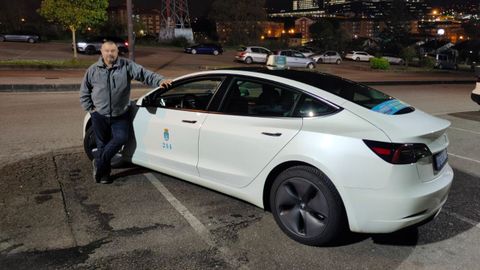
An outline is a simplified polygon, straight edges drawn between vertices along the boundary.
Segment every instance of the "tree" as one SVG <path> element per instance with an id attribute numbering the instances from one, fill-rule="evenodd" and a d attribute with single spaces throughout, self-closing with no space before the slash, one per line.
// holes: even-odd
<path id="1" fill-rule="evenodd" d="M 326 19 L 321 19 L 316 22 L 310 26 L 310 31 L 312 39 L 313 38 L 315 46 L 327 50 L 333 50 L 342 51 L 346 48 L 346 44 L 349 38 L 346 32 L 343 27 L 341 27 L 338 21 L 333 21 Z"/>
<path id="2" fill-rule="evenodd" d="M 214 0 L 211 10 L 208 17 L 218 24 L 223 24 L 227 26 L 229 32 L 228 36 L 230 43 L 237 44 L 248 43 L 254 41 L 258 41 L 262 30 L 258 22 L 266 21 L 265 0 Z"/>
<path id="3" fill-rule="evenodd" d="M 415 48 L 411 46 L 407 47 L 406 47 L 401 50 L 400 55 L 404 60 L 405 58 L 405 65 L 408 69 L 409 64 L 412 60 L 417 54 Z"/>
<path id="4" fill-rule="evenodd" d="M 72 34 L 72 41 L 74 54 L 74 58 L 77 59 L 76 40 L 76 31 L 85 27 L 97 25 L 105 21 L 107 17 L 106 10 L 108 6 L 108 0 L 42 0 L 40 9 L 38 10 L 39 14 L 51 22 L 56 22 L 69 29 Z"/>

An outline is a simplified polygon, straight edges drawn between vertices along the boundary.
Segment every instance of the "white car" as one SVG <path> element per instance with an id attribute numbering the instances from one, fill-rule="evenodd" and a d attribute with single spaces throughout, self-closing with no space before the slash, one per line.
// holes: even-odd
<path id="1" fill-rule="evenodd" d="M 374 57 L 374 56 L 367 53 L 368 52 L 360 51 L 349 51 L 345 56 L 346 59 L 348 59 L 356 61 L 368 61 L 372 58 Z"/>
<path id="2" fill-rule="evenodd" d="M 326 51 L 326 52 L 318 54 L 311 55 L 310 57 L 315 60 L 316 63 L 331 63 L 340 64 L 342 60 L 340 55 L 338 52 L 332 51 Z"/>
<path id="3" fill-rule="evenodd" d="M 238 49 L 236 54 L 235 57 L 236 60 L 244 63 L 249 64 L 256 62 L 257 63 L 266 63 L 268 55 L 271 54 L 271 51 L 265 48 L 257 46 L 251 46 L 247 47 L 242 47 Z"/>
<path id="4" fill-rule="evenodd" d="M 131 109 L 132 133 L 129 142 L 120 153 L 128 161 L 229 195 L 269 210 L 281 229 L 292 239 L 308 245 L 321 245 L 333 241 L 348 227 L 351 231 L 366 233 L 388 233 L 428 220 L 438 214 L 447 199 L 454 174 L 447 161 L 447 147 L 449 143 L 446 133 L 449 122 L 416 109 L 399 100 L 366 86 L 331 75 L 297 70 L 270 70 L 263 67 L 204 71 L 177 78 L 169 89 L 155 89 L 137 100 Z M 84 120 L 85 150 L 90 157 L 95 145 L 89 115 Z"/>
<path id="5" fill-rule="evenodd" d="M 386 54 L 388 55 L 383 55 L 382 58 L 386 59 L 389 63 L 390 64 L 400 65 L 404 65 L 405 61 L 400 57 L 392 55 L 390 55 Z"/>
<path id="6" fill-rule="evenodd" d="M 273 55 L 278 55 L 285 56 L 286 60 L 285 66 L 288 67 L 303 68 L 314 69 L 315 67 L 315 62 L 316 61 L 311 58 L 307 57 L 302 53 L 298 51 L 294 50 L 286 49 L 288 50 L 282 50 L 273 52 Z"/>

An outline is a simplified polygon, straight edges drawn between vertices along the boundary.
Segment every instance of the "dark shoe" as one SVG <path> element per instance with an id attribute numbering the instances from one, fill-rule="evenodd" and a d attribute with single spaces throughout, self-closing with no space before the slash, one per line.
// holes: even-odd
<path id="1" fill-rule="evenodd" d="M 92 161 L 93 173 L 93 177 L 96 183 L 99 183 L 101 179 L 101 178 L 97 173 L 96 161 L 94 158 Z"/>
<path id="2" fill-rule="evenodd" d="M 102 176 L 100 180 L 100 183 L 103 184 L 111 184 L 112 182 L 112 180 L 110 176 L 108 175 L 104 175 L 106 176 Z"/>

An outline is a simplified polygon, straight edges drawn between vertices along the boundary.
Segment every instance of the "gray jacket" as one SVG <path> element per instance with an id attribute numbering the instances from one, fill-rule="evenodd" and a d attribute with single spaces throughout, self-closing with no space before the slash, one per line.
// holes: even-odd
<path id="1" fill-rule="evenodd" d="M 104 63 L 101 57 L 98 61 L 89 67 L 84 77 L 80 90 L 80 101 L 83 108 L 87 111 L 95 110 L 102 115 L 115 117 L 127 112 L 130 100 L 131 80 L 134 79 L 150 86 L 155 87 L 159 86 L 161 81 L 164 77 L 148 70 L 130 60 L 118 57 L 116 62 L 110 70 Z"/>

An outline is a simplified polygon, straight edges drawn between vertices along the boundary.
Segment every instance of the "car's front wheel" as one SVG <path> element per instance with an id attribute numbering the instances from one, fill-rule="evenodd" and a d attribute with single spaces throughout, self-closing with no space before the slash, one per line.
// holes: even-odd
<path id="1" fill-rule="evenodd" d="M 26 41 L 29 43 L 35 43 L 35 40 L 32 38 L 30 38 Z"/>
<path id="2" fill-rule="evenodd" d="M 337 58 L 336 63 L 338 66 L 341 62 L 341 60 L 339 59 L 338 60 Z"/>
<path id="3" fill-rule="evenodd" d="M 354 60 L 358 62 L 359 60 L 360 62 L 360 58 L 358 57 Z"/>
<path id="4" fill-rule="evenodd" d="M 5 37 L 1 36 L 0 37 L 0 42 L 4 42 L 5 41 Z"/>
<path id="5" fill-rule="evenodd" d="M 309 63 L 307 66 L 308 69 L 314 69 L 315 67 L 314 63 Z"/>
<path id="6" fill-rule="evenodd" d="M 194 49 L 192 49 L 191 52 L 191 54 L 196 54 L 198 52 Z"/>
<path id="7" fill-rule="evenodd" d="M 288 169 L 279 174 L 274 182 L 270 192 L 270 207 L 275 220 L 281 229 L 291 238 L 301 243 L 309 245 L 323 245 L 331 242 L 341 234 L 345 227 L 345 217 L 343 205 L 340 196 L 332 183 L 327 176 L 317 169 L 309 166 L 296 166 Z"/>
<path id="8" fill-rule="evenodd" d="M 214 50 L 213 53 L 213 55 L 218 55 L 219 53 L 219 51 L 218 50 Z"/>

